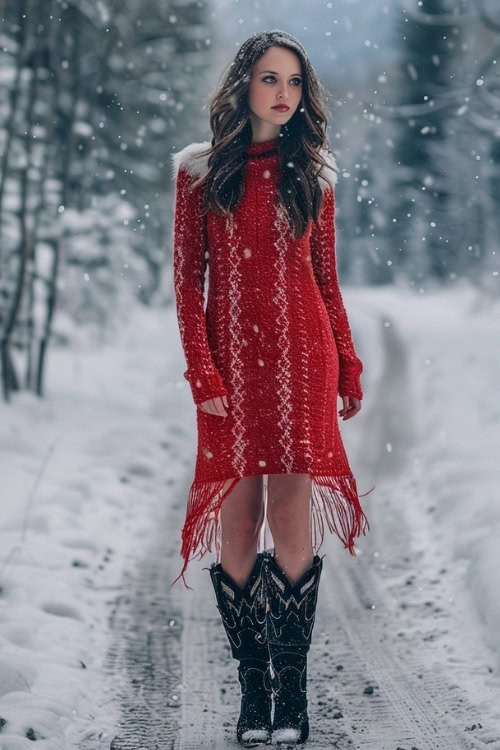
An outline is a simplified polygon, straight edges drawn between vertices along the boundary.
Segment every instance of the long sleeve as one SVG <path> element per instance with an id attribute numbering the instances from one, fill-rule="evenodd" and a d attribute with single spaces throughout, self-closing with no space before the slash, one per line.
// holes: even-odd
<path id="1" fill-rule="evenodd" d="M 353 344 L 351 332 L 338 281 L 336 259 L 335 228 L 335 200 L 334 189 L 330 186 L 325 186 L 319 221 L 319 228 L 313 221 L 310 242 L 312 264 L 315 277 L 329 317 L 339 356 L 339 384 L 338 391 L 340 396 L 354 396 L 361 399 L 363 394 L 360 378 L 363 367 L 361 360 L 357 356 Z"/>
<path id="2" fill-rule="evenodd" d="M 220 374 L 215 366 L 209 346 L 208 341 L 204 308 L 204 284 L 207 261 L 205 255 L 207 247 L 205 223 L 201 212 L 203 196 L 201 186 L 192 191 L 188 190 L 193 178 L 186 169 L 181 166 L 177 171 L 174 219 L 173 255 L 174 283 L 178 324 L 187 367 L 183 374 L 190 384 L 194 402 L 198 405 L 205 401 L 217 396 L 228 395 Z"/>

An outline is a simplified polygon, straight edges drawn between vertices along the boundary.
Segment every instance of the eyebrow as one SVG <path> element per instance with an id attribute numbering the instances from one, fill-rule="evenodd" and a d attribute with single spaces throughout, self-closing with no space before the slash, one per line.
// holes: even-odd
<path id="1" fill-rule="evenodd" d="M 260 71 L 259 74 L 264 73 L 271 73 L 275 75 L 279 75 L 277 72 L 269 70 L 263 70 L 265 71 Z M 294 73 L 296 74 L 291 74 L 291 76 L 295 76 L 302 77 L 302 75 L 298 73 Z"/>

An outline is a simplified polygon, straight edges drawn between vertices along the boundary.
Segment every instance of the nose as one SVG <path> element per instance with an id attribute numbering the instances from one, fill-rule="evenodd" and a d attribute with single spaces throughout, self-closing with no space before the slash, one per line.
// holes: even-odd
<path id="1" fill-rule="evenodd" d="M 285 84 L 281 89 L 278 96 L 283 102 L 287 101 L 289 97 L 288 88 Z"/>

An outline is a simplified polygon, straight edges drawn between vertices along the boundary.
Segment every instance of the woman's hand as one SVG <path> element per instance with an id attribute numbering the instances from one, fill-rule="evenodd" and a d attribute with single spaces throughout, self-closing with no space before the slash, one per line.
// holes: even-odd
<path id="1" fill-rule="evenodd" d="M 223 417 L 227 417 L 227 413 L 224 408 L 228 408 L 228 406 L 227 396 L 219 396 L 208 400 L 200 404 L 200 408 L 204 410 L 207 413 Z"/>
<path id="2" fill-rule="evenodd" d="M 342 396 L 343 405 L 343 409 L 338 412 L 338 415 L 343 417 L 344 421 L 352 417 L 360 411 L 361 405 L 361 400 L 353 396 Z"/>

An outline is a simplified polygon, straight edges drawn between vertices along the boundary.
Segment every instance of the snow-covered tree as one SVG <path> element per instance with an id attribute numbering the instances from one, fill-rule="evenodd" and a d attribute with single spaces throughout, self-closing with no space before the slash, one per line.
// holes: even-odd
<path id="1" fill-rule="evenodd" d="M 72 315 L 76 323 L 93 323 L 101 329 L 119 321 L 130 309 L 134 298 L 150 304 L 160 293 L 160 281 L 169 260 L 171 179 L 169 155 L 193 110 L 198 108 L 197 96 L 210 52 L 205 6 L 197 2 L 158 3 L 153 0 L 103 0 L 98 3 L 81 3 L 76 0 L 14 0 L 4 3 L 0 50 L 2 77 L 0 88 L 0 358 L 4 399 L 23 386 L 42 394 L 45 355 L 55 334 L 54 313 L 58 307 Z"/>

